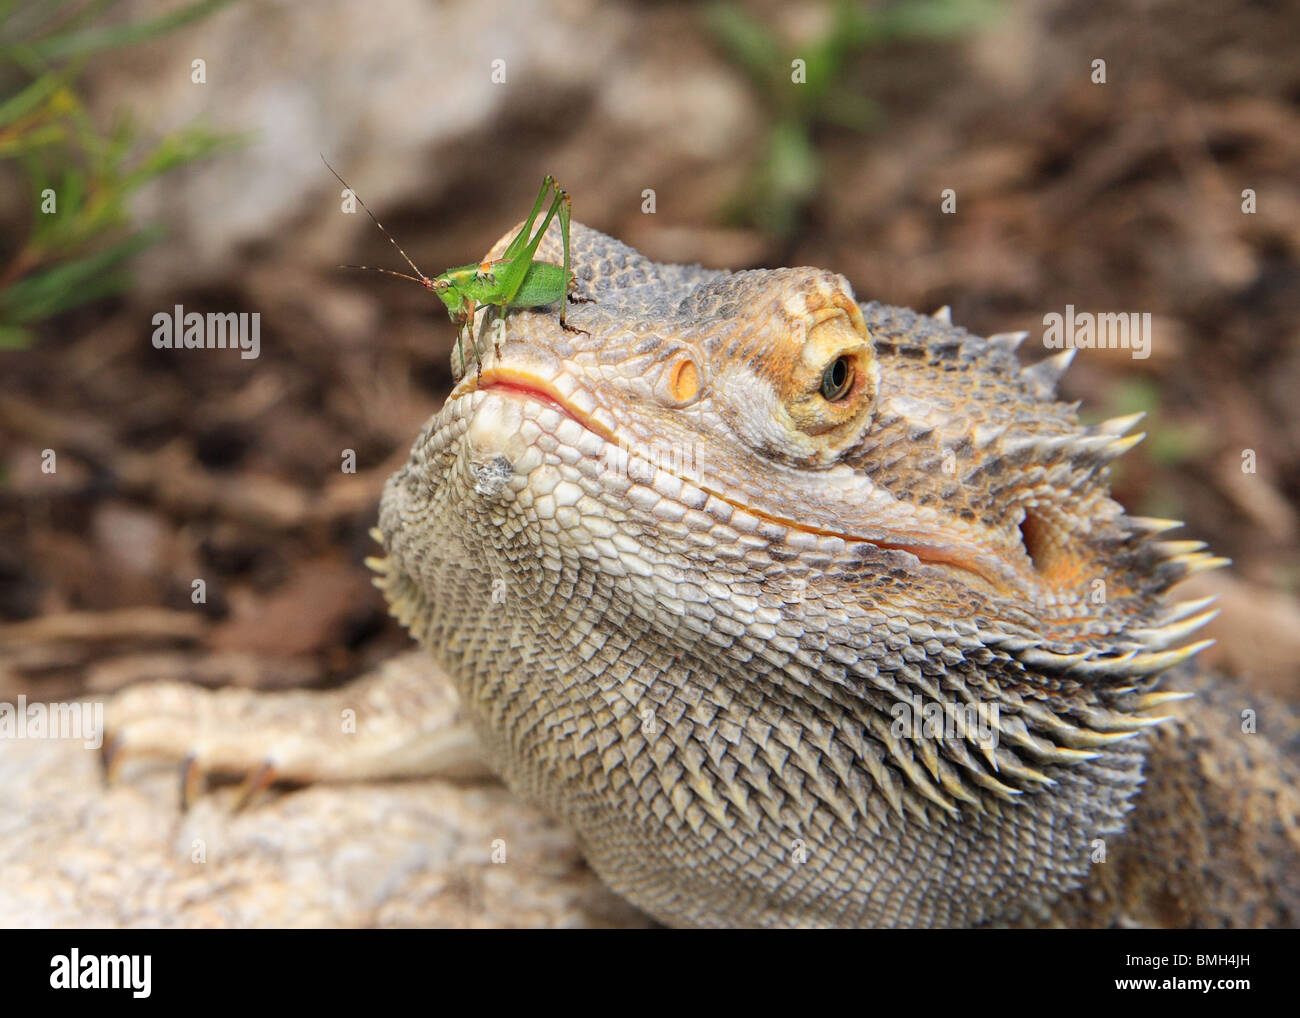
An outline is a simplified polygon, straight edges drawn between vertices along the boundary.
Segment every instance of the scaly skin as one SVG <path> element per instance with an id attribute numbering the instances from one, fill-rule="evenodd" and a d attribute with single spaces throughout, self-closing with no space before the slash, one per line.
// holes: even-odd
<path id="1" fill-rule="evenodd" d="M 566 335 L 545 312 L 511 313 L 498 345 L 479 335 L 484 370 L 465 373 L 385 490 L 380 517 L 382 585 L 397 615 L 449 673 L 495 771 L 575 830 L 593 867 L 619 893 L 668 924 L 949 926 L 1025 922 L 1294 923 L 1297 899 L 1294 764 L 1261 736 L 1237 734 L 1220 772 L 1277 774 L 1268 793 L 1220 787 L 1199 768 L 1208 729 L 1231 742 L 1236 714 L 1151 737 L 1178 695 L 1160 691 L 1163 675 L 1200 649 L 1186 638 L 1214 613 L 1163 597 L 1179 578 L 1222 564 L 1195 544 L 1154 538 L 1169 522 L 1128 517 L 1106 491 L 1106 464 L 1133 444 L 1133 417 L 1086 428 L 1051 393 L 1066 356 L 1022 371 L 1011 335 L 982 340 L 935 318 L 855 300 L 844 278 L 812 268 L 730 273 L 655 264 L 614 240 L 573 224 L 573 260 L 587 304 L 572 318 L 589 336 Z M 1266 860 L 1212 889 L 1192 871 L 1179 902 L 1161 907 L 1162 873 L 1225 825 Z M 897 704 L 996 705 L 996 743 L 895 727 Z M 1134 808 L 1150 756 L 1168 799 Z M 853 369 L 844 396 L 823 393 L 824 370 L 839 357 Z M 1134 816 L 1155 831 L 1124 835 Z M 558 258 L 551 235 L 537 257 Z"/>
<path id="2" fill-rule="evenodd" d="M 844 278 L 814 268 L 730 273 L 655 264 L 615 241 L 573 223 L 572 248 L 583 304 L 571 321 L 590 336 L 563 332 L 552 309 L 508 312 L 502 334 L 483 322 L 471 365 L 384 491 L 377 534 L 388 554 L 374 563 L 391 608 L 452 679 L 460 713 L 426 672 L 395 663 L 340 694 L 217 692 L 162 686 L 128 690 L 108 708 L 110 773 L 127 755 L 185 757 L 190 793 L 207 770 L 248 774 L 250 792 L 274 779 L 330 781 L 473 773 L 477 759 L 575 831 L 592 866 L 614 890 L 662 921 L 682 926 L 1295 925 L 1300 914 L 1300 725 L 1293 710 L 1191 672 L 1192 634 L 1212 615 L 1207 602 L 1174 604 L 1164 596 L 1181 577 L 1222 564 L 1194 542 L 1160 540 L 1172 522 L 1130 517 L 1107 494 L 1106 464 L 1133 444 L 1133 417 L 1084 428 L 1052 391 L 1068 356 L 1021 369 L 1014 336 L 975 337 L 939 318 L 855 301 Z M 984 732 L 899 725 L 899 705 L 956 712 L 982 704 Z M 537 257 L 555 263 L 563 256 L 552 229 Z M 838 385 L 822 391 L 825 369 L 845 357 Z M 354 734 L 339 733 L 342 706 L 361 719 Z"/>

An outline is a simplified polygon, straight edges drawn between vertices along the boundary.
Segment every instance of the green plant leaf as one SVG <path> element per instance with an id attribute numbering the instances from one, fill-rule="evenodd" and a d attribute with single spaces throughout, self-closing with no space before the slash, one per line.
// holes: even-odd
<path id="1" fill-rule="evenodd" d="M 0 350 L 6 350 L 25 349 L 31 346 L 32 340 L 32 333 L 27 329 L 17 326 L 11 326 L 0 323 Z"/>
<path id="2" fill-rule="evenodd" d="M 779 41 L 775 35 L 762 21 L 738 4 L 730 2 L 714 2 L 706 5 L 703 12 L 704 24 L 735 64 L 765 93 L 771 93 L 774 75 L 780 73 L 788 65 L 784 60 Z"/>
<path id="3" fill-rule="evenodd" d="M 123 239 L 98 252 L 32 274 L 0 291 L 0 321 L 11 326 L 31 324 L 120 290 L 128 280 L 112 270 L 159 238 L 162 228 L 154 228 Z"/>
<path id="4" fill-rule="evenodd" d="M 207 16 L 234 0 L 200 0 L 190 5 L 154 18 L 117 25 L 90 28 L 54 35 L 33 45 L 32 49 L 42 58 L 51 62 L 110 49 L 116 49 L 144 42 Z"/>
<path id="5" fill-rule="evenodd" d="M 198 0 L 166 14 L 141 20 L 104 24 L 105 16 L 121 0 L 0 0 L 0 87 L 8 93 L 0 102 L 0 158 L 18 162 L 31 200 L 31 225 L 21 246 L 4 245 L 9 264 L 0 266 L 0 278 L 10 281 L 0 289 L 0 344 L 12 349 L 31 343 L 31 325 L 129 286 L 126 263 L 159 236 L 160 230 L 123 233 L 130 221 L 128 200 L 144 184 L 190 161 L 241 143 L 249 136 L 220 135 L 201 126 L 173 132 L 146 146 L 129 116 L 118 116 L 106 132 L 95 123 L 76 89 L 76 79 L 88 55 L 145 41 L 204 17 L 235 0 Z M 54 191 L 58 206 L 52 214 L 40 211 L 46 188 Z"/>
<path id="6" fill-rule="evenodd" d="M 47 74 L 33 81 L 19 92 L 0 104 L 0 127 L 3 127 L 31 113 L 49 100 L 52 95 L 67 85 L 75 73 L 75 68 L 68 68 L 57 74 Z"/>
<path id="7" fill-rule="evenodd" d="M 958 36 L 982 26 L 999 13 L 1000 5 L 996 0 L 911 0 L 883 8 L 876 12 L 878 33 L 881 40 L 900 40 L 916 38 L 938 38 Z"/>

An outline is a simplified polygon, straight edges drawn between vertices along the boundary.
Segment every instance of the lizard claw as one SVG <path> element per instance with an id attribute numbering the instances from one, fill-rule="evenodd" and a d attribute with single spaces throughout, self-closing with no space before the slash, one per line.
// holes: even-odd
<path id="1" fill-rule="evenodd" d="M 235 809 L 244 808 L 257 794 L 285 776 L 266 750 L 296 735 L 302 723 L 294 708 L 311 697 L 289 695 L 263 703 L 258 695 L 238 688 L 215 691 L 173 683 L 134 686 L 120 693 L 110 704 L 108 725 L 100 752 L 105 784 L 116 782 L 123 770 L 138 761 L 161 761 L 178 769 L 180 808 L 186 812 L 206 794 L 212 776 L 232 777 L 240 782 Z M 310 782 L 316 757 L 310 754 L 290 769 L 290 776 Z M 247 742 L 231 733 L 252 732 Z"/>
<path id="2" fill-rule="evenodd" d="M 204 789 L 206 776 L 199 766 L 197 753 L 191 749 L 180 762 L 180 803 L 182 812 L 187 812 Z"/>
<path id="3" fill-rule="evenodd" d="M 270 787 L 280 777 L 274 765 L 270 760 L 265 760 L 246 775 L 240 784 L 231 807 L 231 812 L 241 812 L 262 791 Z M 181 762 L 181 809 L 186 812 L 205 790 L 208 776 L 199 763 L 199 755 L 191 750 Z"/>
<path id="4" fill-rule="evenodd" d="M 278 775 L 274 764 L 267 760 L 249 774 L 241 784 L 237 792 L 233 810 L 237 812 L 242 810 L 255 798 L 257 794 L 271 786 L 276 780 Z"/>
<path id="5" fill-rule="evenodd" d="M 271 760 L 265 760 L 245 776 L 236 793 L 234 802 L 231 808 L 232 812 L 242 811 L 262 791 L 270 787 L 280 776 Z M 208 775 L 200 765 L 198 752 L 192 751 L 183 758 L 180 764 L 181 788 L 181 809 L 186 812 L 206 789 Z"/>
<path id="6" fill-rule="evenodd" d="M 121 740 L 115 733 L 104 736 L 100 749 L 100 760 L 104 787 L 110 787 L 116 780 L 121 761 Z"/>
<path id="7" fill-rule="evenodd" d="M 189 809 L 204 795 L 212 776 L 237 780 L 232 809 L 245 809 L 272 785 L 300 786 L 329 781 L 379 780 L 418 777 L 479 778 L 487 774 L 468 725 L 459 718 L 455 698 L 446 682 L 430 681 L 432 666 L 421 652 L 413 651 L 395 658 L 344 691 L 288 690 L 274 693 L 229 687 L 215 691 L 171 682 L 133 686 L 117 694 L 107 707 L 108 720 L 101 755 L 106 781 L 114 781 L 125 762 L 162 761 L 169 767 L 179 767 L 181 809 Z M 340 721 L 343 711 L 359 711 L 367 720 L 361 732 L 345 730 Z"/>

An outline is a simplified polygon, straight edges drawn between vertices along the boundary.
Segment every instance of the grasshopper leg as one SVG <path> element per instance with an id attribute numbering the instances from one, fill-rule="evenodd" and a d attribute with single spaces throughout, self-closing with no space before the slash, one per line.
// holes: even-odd
<path id="1" fill-rule="evenodd" d="M 463 331 L 464 325 L 457 326 L 456 347 L 461 375 L 462 378 L 465 373 L 466 365 L 464 353 Z"/>
<path id="2" fill-rule="evenodd" d="M 471 348 L 475 355 L 476 382 L 481 378 L 482 364 L 478 348 L 477 339 L 474 334 L 474 316 L 478 311 L 491 305 L 481 305 L 462 319 L 458 324 L 457 339 L 462 376 L 463 377 L 468 367 L 464 353 L 465 338 L 468 333 Z"/>
<path id="3" fill-rule="evenodd" d="M 558 211 L 562 236 L 564 277 L 566 281 L 566 300 L 560 300 L 559 322 L 563 330 L 570 333 L 591 336 L 587 330 L 571 326 L 567 322 L 566 312 L 568 303 L 590 303 L 595 301 L 589 298 L 580 297 L 568 292 L 576 287 L 576 276 L 571 269 L 570 232 L 571 198 L 566 190 L 554 181 L 557 197 Z M 555 212 L 555 203 L 550 211 Z"/>
<path id="4" fill-rule="evenodd" d="M 536 232 L 528 241 L 526 245 L 517 251 L 511 262 L 498 272 L 497 276 L 500 286 L 498 301 L 504 308 L 508 308 L 513 302 L 520 289 L 532 263 L 533 257 L 552 220 L 558 211 L 562 211 L 562 198 L 566 196 L 549 175 L 544 182 L 544 186 L 555 187 L 556 195 Z"/>
<path id="5" fill-rule="evenodd" d="M 490 305 L 497 308 L 497 317 L 492 330 L 492 335 L 494 356 L 497 362 L 500 362 L 501 357 L 500 350 L 500 340 L 504 330 L 505 306 Z M 487 314 L 484 317 L 484 327 L 487 327 Z"/>
<path id="6" fill-rule="evenodd" d="M 533 226 L 545 200 L 546 192 L 553 187 L 557 187 L 553 177 L 547 175 L 543 181 L 538 195 L 530 214 L 520 230 L 509 244 L 500 261 L 510 264 L 529 243 L 531 239 Z"/>

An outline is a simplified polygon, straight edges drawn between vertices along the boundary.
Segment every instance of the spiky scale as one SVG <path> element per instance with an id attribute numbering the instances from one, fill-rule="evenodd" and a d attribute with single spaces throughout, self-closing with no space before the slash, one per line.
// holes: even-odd
<path id="1" fill-rule="evenodd" d="M 1101 678 L 1113 675 L 1126 675 L 1126 665 L 1136 657 L 1138 651 L 1131 651 L 1119 655 L 1093 658 L 1074 665 L 1068 670 L 1071 675 Z"/>
<path id="2" fill-rule="evenodd" d="M 1197 552 L 1189 554 L 1176 555 L 1165 560 L 1167 564 L 1180 567 L 1180 578 L 1187 578 L 1205 572 L 1225 567 L 1231 564 L 1231 559 L 1215 556 L 1207 552 Z"/>
<path id="3" fill-rule="evenodd" d="M 1171 519 L 1130 515 L 1125 517 L 1132 530 L 1151 535 L 1159 534 L 1166 531 L 1183 527 L 1185 522 Z"/>
<path id="4" fill-rule="evenodd" d="M 1216 641 L 1212 639 L 1205 639 L 1175 650 L 1159 651 L 1138 655 L 1126 666 L 1132 675 L 1153 675 L 1167 670 L 1189 659 L 1201 651 L 1213 645 Z"/>
<path id="5" fill-rule="evenodd" d="M 1161 625 L 1166 625 L 1180 621 L 1213 605 L 1218 599 L 1218 595 L 1210 595 L 1205 597 L 1178 602 L 1171 606 L 1160 618 Z"/>
<path id="6" fill-rule="evenodd" d="M 1116 459 L 1130 451 L 1146 438 L 1145 431 L 1113 440 L 1102 449 L 1101 458 L 1108 461 Z"/>
<path id="7" fill-rule="evenodd" d="M 1040 398 L 1047 399 L 1055 395 L 1056 385 L 1066 372 L 1077 354 L 1077 350 L 1071 347 L 1021 370 L 1020 377 L 1030 386 L 1032 391 Z"/>
<path id="8" fill-rule="evenodd" d="M 1031 648 L 1021 652 L 1018 656 L 1023 663 L 1030 666 L 1056 672 L 1064 672 L 1085 661 L 1097 653 L 1093 650 L 1087 650 L 1069 654 L 1059 654 L 1044 650 Z"/>
<path id="9" fill-rule="evenodd" d="M 1138 711 L 1144 711 L 1171 703 L 1195 699 L 1195 694 L 1187 691 L 1154 691 L 1142 695 L 1138 699 Z"/>
<path id="10" fill-rule="evenodd" d="M 1119 416 L 1105 420 L 1096 426 L 1098 430 L 1110 435 L 1119 436 L 1125 435 L 1147 415 L 1144 410 L 1127 415 Z"/>
<path id="11" fill-rule="evenodd" d="M 1204 541 L 1196 540 L 1178 540 L 1176 541 L 1162 541 L 1154 542 L 1153 546 L 1164 556 L 1171 559 L 1197 552 L 1204 550 L 1207 546 Z"/>
<path id="12" fill-rule="evenodd" d="M 994 346 L 1009 353 L 1015 353 L 1024 341 L 1031 334 L 1027 331 L 1019 331 L 993 334 L 987 337 L 988 342 Z"/>
<path id="13" fill-rule="evenodd" d="M 1220 609 L 1212 609 L 1183 620 L 1170 622 L 1158 627 L 1132 630 L 1131 635 L 1145 641 L 1150 650 L 1163 650 L 1188 637 L 1220 614 Z"/>

